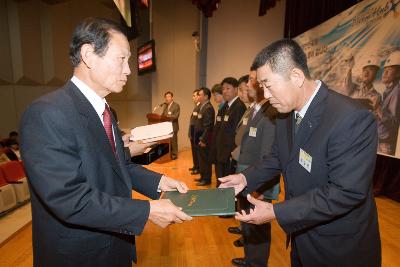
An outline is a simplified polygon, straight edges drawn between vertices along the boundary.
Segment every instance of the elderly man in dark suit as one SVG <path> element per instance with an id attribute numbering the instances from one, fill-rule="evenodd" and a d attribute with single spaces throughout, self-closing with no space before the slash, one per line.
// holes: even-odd
<path id="1" fill-rule="evenodd" d="M 236 128 L 246 109 L 245 104 L 238 98 L 238 81 L 232 77 L 226 77 L 221 83 L 223 96 L 226 102 L 225 102 L 222 115 L 220 118 L 220 123 L 215 141 L 216 149 L 216 171 L 217 177 L 222 177 L 234 173 L 233 165 L 231 162 L 231 153 L 235 147 L 235 138 Z"/>
<path id="2" fill-rule="evenodd" d="M 371 112 L 362 108 L 351 98 L 341 95 L 329 89 L 320 81 L 311 80 L 305 54 L 295 41 L 284 39 L 273 43 L 258 54 L 254 62 L 257 72 L 257 78 L 264 90 L 264 95 L 280 113 L 276 123 L 276 133 L 271 153 L 256 164 L 239 174 L 221 178 L 221 187 L 234 187 L 237 193 L 245 189 L 251 193 L 280 173 L 284 176 L 285 194 L 285 201 L 274 204 L 255 199 L 248 194 L 247 198 L 254 206 L 247 215 L 244 211 L 235 215 L 237 219 L 247 223 L 262 224 L 275 219 L 291 239 L 291 258 L 292 266 L 381 266 L 381 248 L 377 212 L 372 192 L 372 176 L 374 172 L 377 144 L 377 128 L 374 116 Z"/>
<path id="3" fill-rule="evenodd" d="M 180 115 L 180 108 L 179 104 L 174 101 L 173 98 L 173 93 L 169 91 L 167 91 L 164 95 L 165 101 L 162 105 L 163 110 L 162 115 L 167 117 L 172 121 L 173 129 L 173 136 L 171 142 L 171 159 L 173 160 L 177 159 L 178 151 L 178 142 L 177 135 L 179 128 L 179 124 L 178 120 Z"/>
<path id="4" fill-rule="evenodd" d="M 194 141 L 198 146 L 197 150 L 201 177 L 196 185 L 203 186 L 211 184 L 212 168 L 212 164 L 210 154 L 210 145 L 214 123 L 215 116 L 215 112 L 213 107 L 210 102 L 211 92 L 208 88 L 203 87 L 199 89 L 199 101 L 200 103 L 197 116 L 194 127 Z"/>
<path id="5" fill-rule="evenodd" d="M 82 21 L 74 31 L 70 47 L 70 57 L 74 68 L 73 77 L 61 88 L 34 101 L 23 114 L 20 127 L 22 156 L 30 185 L 32 208 L 32 230 L 34 266 L 114 266 L 129 267 L 136 258 L 134 236 L 142 232 L 147 220 L 164 228 L 172 223 L 180 223 L 191 218 L 168 200 L 156 200 L 152 201 L 131 199 L 132 188 L 153 199 L 159 199 L 159 192 L 177 189 L 182 192 L 187 192 L 187 186 L 183 183 L 163 175 L 148 170 L 125 159 L 122 139 L 115 120 L 105 99 L 108 94 L 121 92 L 130 72 L 128 62 L 130 51 L 128 40 L 116 23 L 107 20 L 96 18 L 89 18 Z"/>

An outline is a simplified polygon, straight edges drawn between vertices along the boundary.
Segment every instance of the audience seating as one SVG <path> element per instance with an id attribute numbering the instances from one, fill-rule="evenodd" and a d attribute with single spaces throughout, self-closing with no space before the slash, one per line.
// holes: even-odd
<path id="1" fill-rule="evenodd" d="M 13 208 L 17 205 L 17 202 L 15 192 L 13 186 L 7 183 L 5 179 L 4 175 L 2 171 L 0 171 L 0 213 L 2 213 L 9 210 Z"/>
<path id="2" fill-rule="evenodd" d="M 16 198 L 18 203 L 21 203 L 27 201 L 30 197 L 28 185 L 28 182 L 24 171 L 23 166 L 20 162 L 16 161 L 9 161 L 11 162 L 7 162 L 0 165 L 0 168 L 7 183 L 11 184 L 13 187 L 15 191 Z"/>

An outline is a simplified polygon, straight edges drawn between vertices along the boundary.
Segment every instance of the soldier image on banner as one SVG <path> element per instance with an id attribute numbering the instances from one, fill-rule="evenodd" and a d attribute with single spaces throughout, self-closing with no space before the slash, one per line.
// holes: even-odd
<path id="1" fill-rule="evenodd" d="M 376 110 L 378 125 L 378 129 L 379 143 L 378 152 L 384 153 L 390 155 L 395 155 L 398 133 L 400 122 L 400 105 L 399 101 L 400 93 L 400 51 L 396 50 L 390 54 L 385 62 L 383 74 L 381 79 L 386 88 L 383 94 L 382 104 Z"/>
<path id="2" fill-rule="evenodd" d="M 353 84 L 352 91 L 350 95 L 353 98 L 362 100 L 366 107 L 376 113 L 376 109 L 380 106 L 382 101 L 382 97 L 380 93 L 374 88 L 374 81 L 376 80 L 377 74 L 380 68 L 380 62 L 378 57 L 374 56 L 368 56 L 363 60 L 362 67 L 362 71 L 360 79 L 360 85 Z"/>

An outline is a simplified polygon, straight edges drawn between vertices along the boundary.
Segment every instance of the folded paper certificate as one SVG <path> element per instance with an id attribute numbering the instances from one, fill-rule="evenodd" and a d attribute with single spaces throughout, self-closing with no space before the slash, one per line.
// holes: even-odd
<path id="1" fill-rule="evenodd" d="M 158 123 L 149 125 L 141 126 L 135 128 L 131 130 L 131 136 L 130 140 L 139 142 L 143 143 L 147 143 L 162 140 L 173 137 L 173 130 L 172 123 L 170 122 L 161 122 L 163 123 Z"/>
<path id="2" fill-rule="evenodd" d="M 191 216 L 206 216 L 229 215 L 235 215 L 235 193 L 233 188 L 215 188 L 217 189 L 195 190 L 190 190 L 186 193 L 182 194 L 177 191 L 164 192 L 161 197 L 163 199 L 169 199 L 177 206 L 182 208 L 185 213 Z"/>

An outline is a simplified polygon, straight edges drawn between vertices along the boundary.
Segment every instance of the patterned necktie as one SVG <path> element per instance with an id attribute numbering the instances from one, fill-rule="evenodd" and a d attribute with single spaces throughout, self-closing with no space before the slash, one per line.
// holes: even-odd
<path id="1" fill-rule="evenodd" d="M 252 119 L 253 121 L 258 111 L 255 107 L 252 114 Z"/>
<path id="2" fill-rule="evenodd" d="M 115 143 L 112 128 L 111 112 L 107 104 L 105 104 L 105 108 L 103 114 L 104 127 L 113 152 L 115 154 L 116 152 Z"/>
<path id="3" fill-rule="evenodd" d="M 295 118 L 295 129 L 296 133 L 302 120 L 302 118 L 299 113 L 296 113 Z"/>

